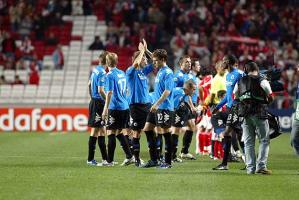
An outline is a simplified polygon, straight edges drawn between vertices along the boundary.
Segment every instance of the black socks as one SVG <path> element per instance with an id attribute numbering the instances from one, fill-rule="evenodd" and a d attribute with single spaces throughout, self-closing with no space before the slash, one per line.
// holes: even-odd
<path id="1" fill-rule="evenodd" d="M 114 158 L 114 154 L 116 146 L 116 139 L 115 134 L 111 134 L 113 135 L 109 135 L 108 138 L 108 160 L 107 158 L 108 163 L 109 163 L 113 162 Z"/>
<path id="2" fill-rule="evenodd" d="M 171 134 L 169 131 L 168 133 L 164 133 L 163 135 L 165 140 L 165 162 L 170 165 L 171 165 L 172 155 L 172 143 Z"/>
<path id="3" fill-rule="evenodd" d="M 172 152 L 173 150 L 172 155 L 172 159 L 175 159 L 177 157 L 176 152 L 177 154 L 178 144 L 178 140 L 179 136 L 175 134 L 172 134 L 172 141 L 173 147 Z"/>
<path id="4" fill-rule="evenodd" d="M 189 148 L 192 141 L 193 131 L 187 130 L 184 135 L 183 138 L 183 145 L 182 150 L 181 152 L 185 154 L 189 153 Z"/>
<path id="5" fill-rule="evenodd" d="M 155 131 L 150 130 L 152 131 L 145 131 L 145 132 L 147 139 L 148 146 L 149 150 L 150 158 L 152 161 L 157 161 L 157 153 L 156 142 L 156 138 L 154 132 Z"/>
<path id="6" fill-rule="evenodd" d="M 223 165 L 227 165 L 228 159 L 230 154 L 231 144 L 231 136 L 224 136 L 223 143 L 224 155 L 222 163 Z"/>
<path id="7" fill-rule="evenodd" d="M 156 143 L 157 153 L 157 157 L 160 158 L 162 157 L 163 145 L 163 138 L 162 134 L 159 134 L 158 132 L 157 137 Z"/>
<path id="8" fill-rule="evenodd" d="M 124 135 L 123 134 L 119 134 L 116 136 L 119 141 L 122 148 L 126 155 L 127 160 L 128 159 L 132 157 L 132 155 L 128 142 L 126 140 Z"/>
<path id="9" fill-rule="evenodd" d="M 89 139 L 88 145 L 89 149 L 88 154 L 88 161 L 90 161 L 94 159 L 95 152 L 96 146 L 97 137 L 90 136 Z"/>
<path id="10" fill-rule="evenodd" d="M 133 152 L 135 159 L 137 160 L 141 159 L 139 158 L 140 150 L 140 138 L 133 138 L 132 140 Z"/>
<path id="11" fill-rule="evenodd" d="M 99 136 L 98 139 L 98 145 L 101 152 L 102 158 L 102 160 L 107 160 L 107 151 L 105 141 L 105 136 Z"/>

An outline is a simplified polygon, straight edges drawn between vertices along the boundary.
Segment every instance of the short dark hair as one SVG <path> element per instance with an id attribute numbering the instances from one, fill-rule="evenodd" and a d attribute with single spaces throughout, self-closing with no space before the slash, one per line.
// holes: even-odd
<path id="1" fill-rule="evenodd" d="M 167 57 L 167 51 L 164 49 L 156 49 L 153 53 L 153 55 L 151 56 L 156 57 L 160 60 L 164 60 L 166 63 L 167 59 L 168 55 Z"/>
<path id="2" fill-rule="evenodd" d="M 178 61 L 179 67 L 181 65 L 184 59 L 190 58 L 190 59 L 192 58 L 188 55 L 184 55 L 180 57 L 179 62 Z"/>
<path id="3" fill-rule="evenodd" d="M 196 87 L 196 85 L 195 81 L 194 81 L 191 79 L 189 80 L 184 83 L 184 87 L 185 89 L 193 87 Z"/>
<path id="4" fill-rule="evenodd" d="M 226 66 L 230 66 L 230 67 L 238 63 L 238 59 L 233 55 L 226 55 L 223 57 L 224 63 Z"/>
<path id="5" fill-rule="evenodd" d="M 249 61 L 245 64 L 244 68 L 245 66 L 245 71 L 246 73 L 255 71 L 259 71 L 259 68 L 257 64 L 253 61 Z"/>
<path id="6" fill-rule="evenodd" d="M 108 51 L 103 51 L 99 56 L 101 66 L 102 65 L 106 65 L 106 57 L 108 53 Z"/>

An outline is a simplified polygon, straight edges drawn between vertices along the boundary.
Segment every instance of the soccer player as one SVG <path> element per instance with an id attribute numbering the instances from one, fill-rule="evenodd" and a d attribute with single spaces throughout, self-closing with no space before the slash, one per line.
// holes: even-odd
<path id="1" fill-rule="evenodd" d="M 226 77 L 226 71 L 225 71 L 223 66 L 222 61 L 218 61 L 215 66 L 215 67 L 217 73 L 213 78 L 211 82 L 211 86 L 210 95 L 205 101 L 204 105 L 205 109 L 208 105 L 211 108 L 215 107 L 220 101 L 219 97 L 219 92 L 224 91 L 226 91 L 225 79 Z M 220 129 L 215 129 L 215 126 L 212 127 L 214 127 L 214 131 L 212 133 L 211 148 L 211 152 L 210 157 L 213 158 L 214 158 L 214 150 L 215 142 L 217 142 L 216 136 L 218 135 L 218 130 Z M 211 121 L 218 121 L 212 118 L 214 117 L 215 119 L 215 115 L 211 117 Z"/>
<path id="2" fill-rule="evenodd" d="M 133 152 L 135 159 L 135 164 L 137 167 L 141 167 L 143 163 L 142 164 L 139 157 L 140 149 L 140 136 L 141 132 L 145 125 L 147 116 L 149 112 L 151 106 L 151 102 L 149 94 L 147 75 L 152 72 L 154 68 L 152 64 L 147 64 L 146 57 L 143 55 L 147 49 L 143 49 L 143 51 L 136 51 L 133 56 L 133 63 L 137 63 L 127 69 L 126 74 L 128 84 L 130 105 L 130 120 L 131 128 L 133 131 L 133 139 L 132 143 L 133 147 Z M 141 62 L 137 61 L 135 60 L 139 57 L 141 57 Z"/>
<path id="3" fill-rule="evenodd" d="M 223 134 L 224 134 L 224 142 L 223 140 L 224 146 L 224 156 L 221 164 L 212 169 L 215 170 L 228 170 L 228 168 L 227 164 L 231 147 L 231 142 L 232 132 L 235 131 L 239 131 L 240 127 L 240 120 L 237 112 L 238 107 L 238 103 L 233 99 L 233 91 L 235 86 L 239 80 L 244 74 L 244 72 L 237 69 L 238 61 L 236 57 L 232 55 L 227 55 L 222 58 L 224 59 L 223 60 L 224 68 L 228 70 L 228 74 L 226 76 L 226 90 L 227 92 L 225 96 L 212 112 L 214 114 L 221 108 L 226 104 L 227 111 L 228 113 L 228 117 L 226 123 L 226 128 Z"/>
<path id="4" fill-rule="evenodd" d="M 171 168 L 172 147 L 171 134 L 171 127 L 174 108 L 173 103 L 173 96 L 172 91 L 174 87 L 173 72 L 166 64 L 167 60 L 167 54 L 166 50 L 162 49 L 158 49 L 153 52 L 153 58 L 152 56 L 154 67 L 159 70 L 155 79 L 154 95 L 155 101 L 150 110 L 144 130 L 146 135 L 150 151 L 150 155 L 151 159 L 143 167 L 153 167 L 158 165 L 157 158 L 156 138 L 154 133 L 155 123 L 159 129 L 160 128 L 165 140 L 165 162 L 160 165 L 161 168 Z"/>
<path id="5" fill-rule="evenodd" d="M 119 140 L 120 144 L 126 155 L 126 158 L 122 164 L 123 166 L 128 165 L 134 162 L 134 158 L 130 150 L 129 145 L 126 140 L 124 135 L 121 133 L 122 129 L 126 128 L 128 123 L 129 117 L 129 106 L 126 97 L 126 77 L 124 72 L 120 70 L 116 67 L 118 60 L 118 56 L 114 53 L 108 53 L 106 57 L 106 63 L 108 67 L 109 71 L 106 77 L 106 92 L 107 90 L 106 100 L 104 108 L 102 115 L 103 119 L 107 119 L 107 123 L 108 147 L 108 166 L 113 166 L 115 148 L 116 146 L 116 138 Z"/>
<path id="6" fill-rule="evenodd" d="M 89 113 L 88 126 L 91 127 L 91 133 L 89 139 L 88 145 L 89 147 L 87 164 L 94 166 L 100 165 L 94 158 L 97 139 L 98 143 L 101 153 L 102 157 L 102 163 L 107 163 L 107 153 L 105 141 L 105 129 L 104 125 L 105 125 L 104 121 L 101 116 L 104 107 L 106 95 L 104 89 L 105 79 L 106 71 L 105 73 L 106 65 L 106 58 L 107 52 L 105 51 L 99 55 L 99 63 L 101 64 L 94 68 L 91 74 L 90 79 L 88 84 L 89 88 L 89 93 L 91 98 L 89 106 Z"/>
<path id="7" fill-rule="evenodd" d="M 193 132 L 196 132 L 195 119 L 196 115 L 194 114 L 196 111 L 195 105 L 196 107 L 197 105 L 198 91 L 198 88 L 194 93 L 191 98 L 189 96 L 187 102 L 189 105 L 190 110 L 187 123 L 186 131 L 183 138 L 183 145 L 180 156 L 181 158 L 190 159 L 195 159 L 195 157 L 190 153 L 189 152 L 189 148 L 192 141 Z M 190 73 L 191 67 L 191 60 L 190 56 L 186 55 L 185 55 L 181 57 L 179 61 L 180 69 L 175 75 L 174 81 L 176 87 L 183 87 L 185 82 L 189 80 L 193 80 L 197 85 L 197 78 L 192 74 L 194 73 Z M 172 136 L 174 151 L 176 151 L 178 142 L 178 135 L 182 128 L 176 127 L 173 132 Z M 180 158 L 176 158 L 176 152 L 173 153 L 174 161 L 181 162 Z"/>
<path id="8" fill-rule="evenodd" d="M 195 93 L 196 89 L 196 83 L 192 80 L 190 79 L 184 83 L 183 88 L 179 87 L 174 88 L 173 93 L 174 103 L 175 113 L 174 111 L 173 130 L 172 138 L 173 140 L 173 151 L 172 158 L 174 162 L 182 162 L 182 160 L 178 158 L 177 157 L 176 155 L 178 143 L 178 136 L 181 131 L 183 127 L 187 126 L 187 124 L 190 119 L 191 113 L 191 109 L 189 105 L 190 103 L 191 96 Z"/>

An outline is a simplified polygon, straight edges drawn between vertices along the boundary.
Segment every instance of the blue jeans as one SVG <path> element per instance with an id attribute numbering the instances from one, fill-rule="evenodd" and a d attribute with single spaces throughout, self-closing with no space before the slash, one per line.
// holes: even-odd
<path id="1" fill-rule="evenodd" d="M 243 136 L 245 147 L 245 156 L 247 172 L 249 174 L 256 173 L 254 172 L 263 169 L 267 169 L 267 161 L 268 157 L 270 140 L 269 135 L 269 124 L 267 119 L 259 119 L 258 117 L 254 116 L 249 116 L 245 118 L 244 117 L 244 121 L 242 125 L 243 129 Z M 255 146 L 255 140 L 256 136 L 258 136 L 259 142 L 259 149 L 258 158 L 256 161 Z"/>
<path id="2" fill-rule="evenodd" d="M 293 119 L 293 121 L 291 133 L 291 144 L 295 151 L 298 156 L 299 156 L 299 120 Z"/>

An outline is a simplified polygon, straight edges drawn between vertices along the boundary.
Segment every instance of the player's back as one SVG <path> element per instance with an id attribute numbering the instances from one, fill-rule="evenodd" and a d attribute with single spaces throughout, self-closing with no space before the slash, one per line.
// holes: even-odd
<path id="1" fill-rule="evenodd" d="M 177 109 L 181 102 L 184 101 L 185 101 L 185 97 L 188 95 L 185 95 L 184 89 L 180 87 L 175 87 L 173 90 L 173 95 L 174 105 L 174 109 Z"/>
<path id="2" fill-rule="evenodd" d="M 92 72 L 90 76 L 91 90 L 91 94 L 92 98 L 97 99 L 99 99 L 104 100 L 100 94 L 99 93 L 98 87 L 104 86 L 105 82 L 105 74 L 106 74 L 105 70 L 103 66 L 100 65 L 96 67 L 92 70 Z"/>
<path id="3" fill-rule="evenodd" d="M 116 110 L 125 110 L 129 108 L 126 93 L 126 77 L 124 72 L 120 70 L 115 67 L 116 68 L 111 69 L 107 74 L 107 78 L 106 82 L 107 84 L 107 89 L 108 91 L 112 91 L 112 97 L 111 102 L 109 106 L 109 109 Z"/>

